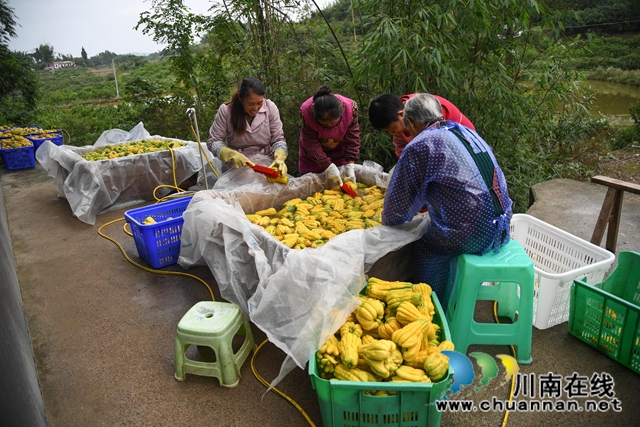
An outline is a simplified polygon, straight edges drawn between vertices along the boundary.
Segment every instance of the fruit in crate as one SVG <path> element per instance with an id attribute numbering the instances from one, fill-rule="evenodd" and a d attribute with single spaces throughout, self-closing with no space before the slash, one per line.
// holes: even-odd
<path id="1" fill-rule="evenodd" d="M 27 147 L 34 145 L 29 140 L 22 136 L 18 135 L 12 135 L 11 137 L 2 139 L 1 142 L 2 149 L 9 149 Z"/>
<path id="2" fill-rule="evenodd" d="M 0 133 L 0 137 L 21 136 L 39 133 L 43 132 L 43 130 L 39 128 L 31 127 L 15 127 L 17 128 L 5 129 Z"/>
<path id="3" fill-rule="evenodd" d="M 266 231 L 287 246 L 296 249 L 302 249 L 308 247 L 314 248 L 322 245 L 332 238 L 341 233 L 355 229 L 365 229 L 381 225 L 381 214 L 383 207 L 384 194 L 381 189 L 376 186 L 358 185 L 358 197 L 354 198 L 346 194 L 338 187 L 313 194 L 305 199 L 297 198 L 286 201 L 280 209 L 272 208 L 257 211 L 246 216 L 249 221 L 260 226 Z"/>
<path id="4" fill-rule="evenodd" d="M 136 141 L 113 145 L 107 145 L 82 155 L 85 160 L 94 161 L 106 160 L 146 153 L 162 151 L 172 149 L 176 149 L 186 145 L 185 143 L 174 140 L 166 139 L 147 139 L 149 140 Z"/>
<path id="5" fill-rule="evenodd" d="M 437 381 L 445 376 L 447 372 L 449 364 L 449 358 L 443 354 L 439 352 L 435 352 L 426 357 L 423 364 L 423 368 L 426 373 L 433 381 Z"/>
<path id="6" fill-rule="evenodd" d="M 376 291 L 359 297 L 362 303 L 349 317 L 336 334 L 331 336 L 316 354 L 320 376 L 325 379 L 336 380 L 378 382 L 421 382 L 428 383 L 441 381 L 446 377 L 449 367 L 449 360 L 441 351 L 454 349 L 453 342 L 442 338 L 442 331 L 438 324 L 432 322 L 433 316 L 427 305 L 433 307 L 431 286 L 423 283 L 415 284 L 404 282 L 391 282 L 369 277 L 367 285 L 367 292 L 372 286 Z M 393 291 L 421 294 L 420 300 L 410 297 L 400 303 L 395 312 L 390 310 L 386 301 L 394 298 Z M 368 391 L 364 393 L 379 396 L 386 396 L 394 393 L 389 391 Z M 353 345 L 357 345 L 357 362 L 353 350 Z M 378 324 L 377 330 L 371 327 L 372 322 Z M 388 291 L 380 294 L 381 289 Z M 395 317 L 400 316 L 401 322 Z M 381 309 L 384 315 L 379 315 Z"/>
<path id="7" fill-rule="evenodd" d="M 60 136 L 60 134 L 52 133 L 42 133 L 38 134 L 35 134 L 29 135 L 29 138 L 41 140 L 39 139 L 49 139 L 56 138 Z"/>
<path id="8" fill-rule="evenodd" d="M 154 218 L 150 216 L 149 216 L 144 219 L 143 224 L 146 225 L 155 224 L 156 222 Z"/>

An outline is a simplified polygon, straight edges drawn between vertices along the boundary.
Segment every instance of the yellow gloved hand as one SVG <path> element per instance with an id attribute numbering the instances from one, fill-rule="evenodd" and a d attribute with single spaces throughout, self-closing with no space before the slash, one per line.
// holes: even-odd
<path id="1" fill-rule="evenodd" d="M 279 171 L 281 176 L 286 176 L 288 170 L 285 162 L 287 157 L 286 151 L 282 148 L 279 148 L 274 151 L 274 161 L 269 167 L 273 168 Z"/>
<path id="2" fill-rule="evenodd" d="M 252 166 L 256 163 L 251 162 L 247 157 L 235 150 L 229 148 L 225 146 L 220 149 L 218 156 L 221 161 L 228 162 L 232 162 L 236 168 L 247 166 L 247 164 Z"/>

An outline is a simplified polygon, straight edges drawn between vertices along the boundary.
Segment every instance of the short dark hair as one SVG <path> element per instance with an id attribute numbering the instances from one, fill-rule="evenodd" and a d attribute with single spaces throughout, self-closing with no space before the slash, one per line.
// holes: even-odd
<path id="1" fill-rule="evenodd" d="M 369 119 L 375 130 L 382 130 L 398 120 L 398 111 L 405 109 L 404 108 L 404 103 L 396 94 L 386 93 L 377 97 L 370 103 L 369 110 Z"/>

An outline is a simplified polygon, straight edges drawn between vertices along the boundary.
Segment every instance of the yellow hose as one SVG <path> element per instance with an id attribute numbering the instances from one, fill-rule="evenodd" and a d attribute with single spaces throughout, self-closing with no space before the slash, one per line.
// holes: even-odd
<path id="1" fill-rule="evenodd" d="M 201 153 L 207 161 L 211 169 L 217 178 L 219 178 L 219 174 L 218 173 L 209 160 L 200 142 L 199 136 L 197 134 L 190 120 L 190 126 L 191 130 L 195 137 L 201 152 Z M 205 174 L 205 181 L 206 179 L 206 172 Z"/>
<path id="2" fill-rule="evenodd" d="M 315 427 L 315 425 L 311 419 L 308 415 L 295 401 L 285 394 L 276 388 L 274 386 L 271 390 L 279 396 L 286 400 L 294 406 L 303 416 L 310 426 Z M 254 375 L 264 386 L 268 388 L 271 384 L 262 377 L 260 375 L 255 368 L 254 364 L 254 360 L 259 351 L 269 340 L 265 339 L 257 348 L 254 353 L 251 359 L 250 363 L 252 371 Z"/>
<path id="3" fill-rule="evenodd" d="M 181 272 L 165 271 L 153 269 L 142 265 L 137 263 L 130 258 L 123 247 L 114 239 L 108 236 L 101 231 L 108 226 L 117 222 L 125 220 L 124 218 L 120 218 L 115 220 L 108 222 L 101 226 L 98 230 L 98 234 L 103 237 L 112 242 L 119 248 L 126 260 L 133 265 L 145 271 L 156 274 L 182 276 L 192 278 L 199 281 L 206 286 L 210 293 L 213 302 L 215 300 L 214 293 L 209 285 L 205 281 L 198 277 L 190 274 Z"/>
<path id="4" fill-rule="evenodd" d="M 149 268 L 133 261 L 119 242 L 102 232 L 104 228 L 117 222 L 125 220 L 124 217 L 106 223 L 99 227 L 98 234 L 104 238 L 114 243 L 120 250 L 126 260 L 133 265 L 145 271 L 156 274 L 185 276 L 197 280 L 206 286 L 210 293 L 212 301 L 215 301 L 215 297 L 211 288 L 205 281 L 198 277 L 190 274 L 181 272 L 165 271 Z M 158 198 L 156 195 L 156 190 L 165 187 L 175 189 L 181 194 L 186 190 L 179 188 L 176 181 L 175 168 L 175 160 L 173 150 L 170 148 L 171 154 L 174 185 L 169 185 L 163 184 L 157 187 L 153 191 L 153 197 L 159 202 L 166 200 L 167 198 Z M 306 412 L 292 399 L 281 391 L 274 387 L 271 390 L 294 406 L 303 416 L 310 426 L 316 427 Z M 254 365 L 254 361 L 259 351 L 268 341 L 266 338 L 256 349 L 253 354 L 251 360 L 251 368 L 254 375 L 259 381 L 268 388 L 270 385 L 257 371 Z M 126 221 L 123 225 L 123 230 L 127 235 L 132 236 L 132 233 L 127 228 Z M 208 159 L 206 159 L 217 178 L 219 176 L 215 169 Z M 202 150 L 201 143 L 198 144 Z"/>

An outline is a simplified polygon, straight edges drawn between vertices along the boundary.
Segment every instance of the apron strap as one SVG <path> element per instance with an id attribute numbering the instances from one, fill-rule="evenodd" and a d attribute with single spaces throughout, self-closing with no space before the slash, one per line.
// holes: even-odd
<path id="1" fill-rule="evenodd" d="M 499 186 L 498 176 L 491 158 L 487 152 L 483 152 L 475 153 L 469 142 L 459 130 L 454 128 L 448 129 L 463 143 L 462 145 L 466 148 L 479 170 L 484 181 L 491 194 L 494 210 L 496 218 L 504 213 L 504 206 Z"/>
<path id="2" fill-rule="evenodd" d="M 504 213 L 504 204 L 501 195 L 497 173 L 494 165 L 489 155 L 486 151 L 475 153 L 470 143 L 458 129 L 454 128 L 449 129 L 462 143 L 467 150 L 478 168 L 488 189 L 492 199 L 494 214 L 494 224 L 496 231 L 493 243 L 493 251 L 498 253 L 501 243 L 505 238 L 507 234 L 507 217 Z"/>

